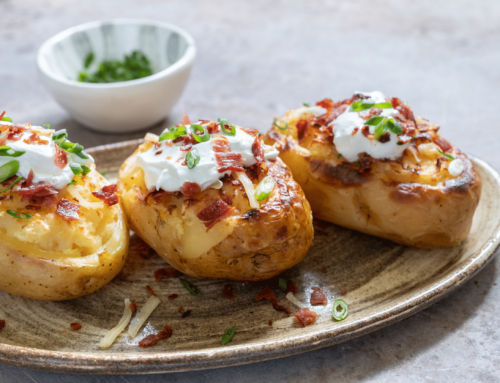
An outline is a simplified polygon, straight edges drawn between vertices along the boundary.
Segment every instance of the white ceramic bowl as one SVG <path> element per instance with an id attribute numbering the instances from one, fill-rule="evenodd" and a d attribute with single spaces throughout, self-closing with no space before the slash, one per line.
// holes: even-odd
<path id="1" fill-rule="evenodd" d="M 42 82 L 60 105 L 66 109 L 75 120 L 88 127 L 96 130 L 115 133 L 120 133 L 143 129 L 155 124 L 165 118 L 180 96 L 187 82 L 196 53 L 196 46 L 194 40 L 187 32 L 176 26 L 161 22 L 145 20 L 122 19 L 107 21 L 97 21 L 77 26 L 61 32 L 44 43 L 38 52 L 37 63 Z M 141 50 L 150 60 L 154 71 L 153 75 L 136 80 L 114 83 L 99 84 L 78 82 L 77 77 L 83 66 L 84 60 L 88 53 L 94 52 L 95 58 L 88 71 L 93 72 L 104 59 L 123 59 L 125 54 L 129 54 L 134 50 Z"/>

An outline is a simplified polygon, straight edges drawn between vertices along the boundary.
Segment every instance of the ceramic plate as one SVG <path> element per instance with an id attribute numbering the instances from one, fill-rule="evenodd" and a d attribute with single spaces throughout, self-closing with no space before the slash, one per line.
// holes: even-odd
<path id="1" fill-rule="evenodd" d="M 320 315 L 316 324 L 303 328 L 298 326 L 294 317 L 275 311 L 268 301 L 254 301 L 264 284 L 247 284 L 231 282 L 236 291 L 234 301 L 222 296 L 223 280 L 200 280 L 186 277 L 204 293 L 202 298 L 191 296 L 181 285 L 178 279 L 165 279 L 156 284 L 153 272 L 167 265 L 159 257 L 143 258 L 150 248 L 136 236 L 132 236 L 129 260 L 121 275 L 99 291 L 89 296 L 66 302 L 42 302 L 26 299 L 0 292 L 0 319 L 6 319 L 7 326 L 0 332 L 0 362 L 30 368 L 63 372 L 112 373 L 152 373 L 201 369 L 235 365 L 278 358 L 335 344 L 373 331 L 405 318 L 427 307 L 457 288 L 489 262 L 499 242 L 500 232 L 500 178 L 496 171 L 480 159 L 473 159 L 483 179 L 482 196 L 469 237 L 459 246 L 449 249 L 425 250 L 411 248 L 333 225 L 317 221 L 315 239 L 308 255 L 301 263 L 284 273 L 283 278 L 293 280 L 300 290 L 294 295 L 307 306 L 312 287 L 320 286 L 330 300 L 328 306 L 313 309 Z M 111 349 L 100 351 L 98 344 L 101 337 L 117 323 L 123 312 L 123 300 L 128 297 L 140 308 L 149 296 L 145 285 L 150 285 L 162 301 L 136 339 L 121 335 Z M 138 146 L 139 140 L 89 149 L 108 178 L 112 179 L 121 163 Z M 149 348 L 138 348 L 138 341 L 147 335 L 160 331 L 167 322 L 173 330 L 173 336 Z M 341 296 L 342 289 L 348 292 L 343 298 L 349 305 L 349 316 L 343 322 L 333 322 L 331 314 L 333 300 Z M 232 342 L 225 346 L 220 344 L 224 331 L 235 325 L 237 330 Z M 276 291 L 280 304 L 296 309 L 281 292 Z M 80 322 L 83 326 L 78 332 L 70 329 L 71 322 Z M 191 314 L 183 318 L 179 306 Z M 173 301 L 166 298 L 176 293 L 179 297 Z"/>

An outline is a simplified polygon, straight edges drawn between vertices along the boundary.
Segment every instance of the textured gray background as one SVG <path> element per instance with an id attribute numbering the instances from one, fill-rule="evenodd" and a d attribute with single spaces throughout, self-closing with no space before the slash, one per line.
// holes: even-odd
<path id="1" fill-rule="evenodd" d="M 34 61 L 38 47 L 45 40 L 63 29 L 88 21 L 124 17 L 149 18 L 171 22 L 188 30 L 198 43 L 198 55 L 191 79 L 181 100 L 164 123 L 151 130 L 158 131 L 179 120 L 183 108 L 194 118 L 215 118 L 223 116 L 243 126 L 267 129 L 271 120 L 305 101 L 315 101 L 327 97 L 337 99 L 349 96 L 353 90 L 381 90 L 390 96 L 398 96 L 410 103 L 415 112 L 442 125 L 442 133 L 463 150 L 481 157 L 500 170 L 499 141 L 500 25 L 500 3 L 496 1 L 401 1 L 362 0 L 340 1 L 178 1 L 58 0 L 48 1 L 0 0 L 0 108 L 17 121 L 28 121 L 39 124 L 49 122 L 58 129 L 67 128 L 73 140 L 89 146 L 142 137 L 144 132 L 118 136 L 93 133 L 79 126 L 53 101 L 38 80 Z M 500 381 L 500 331 L 498 327 L 500 289 L 498 285 L 500 261 L 495 261 L 458 292 L 428 309 L 400 323 L 366 336 L 329 348 L 279 360 L 231 368 L 164 375 L 104 377 L 50 374 L 0 365 L 0 382 L 198 382 L 239 382 L 388 381 L 418 382 L 425 381 Z"/>

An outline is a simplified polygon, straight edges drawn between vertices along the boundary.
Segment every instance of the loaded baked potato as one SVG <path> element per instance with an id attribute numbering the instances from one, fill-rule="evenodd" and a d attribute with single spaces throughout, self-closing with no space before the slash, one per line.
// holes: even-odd
<path id="1" fill-rule="evenodd" d="M 119 203 L 115 185 L 111 185 L 96 171 L 92 158 L 84 152 L 82 146 L 69 142 L 65 131 L 57 132 L 28 124 L 13 124 L 7 121 L 0 121 L 0 290 L 25 297 L 43 300 L 64 300 L 76 298 L 93 292 L 112 280 L 121 269 L 127 256 L 129 237 L 125 216 Z"/>
<path id="2" fill-rule="evenodd" d="M 120 169 L 118 185 L 131 228 L 165 260 L 183 273 L 200 278 L 224 278 L 243 281 L 254 281 L 268 279 L 295 265 L 305 257 L 313 238 L 312 217 L 310 207 L 300 187 L 293 179 L 289 169 L 277 156 L 278 152 L 274 148 L 264 145 L 254 131 L 234 126 L 221 118 L 217 124 L 213 121 L 200 121 L 194 125 L 185 117 L 183 124 L 166 130 L 160 137 L 149 134 L 145 138 L 154 141 L 142 144 Z"/>
<path id="3" fill-rule="evenodd" d="M 359 92 L 349 99 L 336 103 L 326 99 L 314 105 L 288 111 L 284 117 L 275 120 L 272 129 L 265 135 L 265 143 L 276 145 L 282 159 L 291 168 L 295 179 L 303 188 L 316 218 L 408 245 L 424 248 L 449 247 L 460 243 L 468 234 L 481 193 L 481 181 L 478 173 L 468 157 L 438 134 L 439 127 L 423 118 L 414 116 L 410 108 L 397 98 L 389 99 L 379 92 L 363 93 Z"/>

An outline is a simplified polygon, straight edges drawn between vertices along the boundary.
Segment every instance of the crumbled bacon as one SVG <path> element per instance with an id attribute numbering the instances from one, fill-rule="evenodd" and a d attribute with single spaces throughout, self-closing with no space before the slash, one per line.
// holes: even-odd
<path id="1" fill-rule="evenodd" d="M 367 120 L 375 116 L 380 116 L 382 112 L 382 109 L 378 108 L 372 108 L 367 110 L 366 110 L 359 113 L 359 116 L 365 120 Z"/>
<path id="2" fill-rule="evenodd" d="M 27 205 L 24 207 L 28 210 L 39 211 L 41 210 L 41 206 L 33 205 Z"/>
<path id="3" fill-rule="evenodd" d="M 334 102 L 330 99 L 324 99 L 324 100 L 317 102 L 316 105 L 323 108 L 327 110 L 327 114 L 330 114 L 334 106 Z"/>
<path id="4" fill-rule="evenodd" d="M 54 162 L 57 167 L 61 169 L 64 169 L 68 162 L 67 154 L 66 151 L 62 150 L 58 145 L 54 143 L 56 152 L 54 159 Z"/>
<path id="5" fill-rule="evenodd" d="M 389 132 L 388 132 L 384 133 L 384 134 L 380 136 L 379 141 L 379 142 L 384 143 L 390 141 L 390 136 Z"/>
<path id="6" fill-rule="evenodd" d="M 182 142 L 183 144 L 184 145 L 191 144 L 195 145 L 197 143 L 195 139 L 192 137 L 191 133 L 188 133 L 187 135 L 181 136 L 177 138 L 172 141 L 173 143 L 177 143 Z"/>
<path id="7" fill-rule="evenodd" d="M 160 340 L 158 336 L 156 334 L 152 334 L 147 336 L 139 342 L 139 346 L 142 347 L 149 347 L 153 346 Z"/>
<path id="8" fill-rule="evenodd" d="M 0 121 L 1 121 L 3 117 L 4 117 L 6 112 L 4 110 L 0 115 Z"/>
<path id="9" fill-rule="evenodd" d="M 321 272 L 326 273 L 327 273 L 327 268 L 325 267 L 324 266 L 321 270 Z"/>
<path id="10" fill-rule="evenodd" d="M 147 191 L 145 195 L 142 195 L 142 199 L 138 197 L 138 198 L 142 200 L 146 200 L 151 197 L 153 200 L 157 200 L 161 198 L 163 196 L 169 194 L 173 194 L 175 193 L 165 191 L 160 189 L 161 190 L 156 190 L 156 188 L 153 188 L 148 191 Z"/>
<path id="11" fill-rule="evenodd" d="M 66 221 L 79 220 L 79 215 L 78 215 L 80 207 L 80 205 L 74 203 L 68 200 L 63 198 L 58 202 L 57 207 L 56 214 L 60 216 L 62 219 Z"/>
<path id="12" fill-rule="evenodd" d="M 130 310 L 131 308 L 132 313 L 138 312 L 137 311 L 137 307 L 136 303 L 132 302 L 129 305 Z"/>
<path id="13" fill-rule="evenodd" d="M 157 297 L 157 295 L 152 288 L 148 285 L 145 286 L 145 287 L 148 292 L 153 296 Z"/>
<path id="14" fill-rule="evenodd" d="M 82 327 L 83 326 L 79 323 L 71 323 L 70 326 L 73 331 L 77 331 L 81 329 Z"/>
<path id="15" fill-rule="evenodd" d="M 233 171 L 240 172 L 245 170 L 240 166 L 243 161 L 242 154 L 238 153 L 231 152 L 229 144 L 229 140 L 225 137 L 217 135 L 211 139 L 212 144 L 212 148 L 215 153 L 215 156 L 217 164 L 217 169 L 220 174 L 227 171 Z"/>
<path id="16" fill-rule="evenodd" d="M 406 105 L 398 98 L 392 98 L 391 101 L 392 104 L 394 109 L 398 110 L 404 117 L 406 119 L 413 122 L 416 128 L 417 124 L 414 115 L 410 108 Z"/>
<path id="17" fill-rule="evenodd" d="M 308 325 L 315 323 L 316 319 L 318 315 L 315 312 L 311 311 L 307 308 L 303 308 L 296 311 L 294 315 L 302 326 L 305 327 Z"/>
<path id="18" fill-rule="evenodd" d="M 271 302 L 275 310 L 279 311 L 283 311 L 289 314 L 291 313 L 290 309 L 286 307 L 282 306 L 278 304 L 278 301 L 274 294 L 273 290 L 268 287 L 266 287 L 260 291 L 256 298 L 256 301 L 261 301 L 259 300 L 265 299 Z"/>
<path id="19" fill-rule="evenodd" d="M 55 195 L 42 196 L 24 195 L 21 199 L 22 202 L 26 202 L 32 205 L 45 206 L 52 208 L 55 208 L 57 205 L 57 196 Z"/>
<path id="20" fill-rule="evenodd" d="M 183 125 L 191 125 L 192 123 L 188 115 L 183 111 L 183 113 L 181 123 Z"/>
<path id="21" fill-rule="evenodd" d="M 273 325 L 273 321 L 271 320 L 269 320 L 268 325 L 271 326 Z"/>
<path id="22" fill-rule="evenodd" d="M 139 256 L 144 259 L 149 259 L 158 254 L 156 252 L 153 248 L 149 248 L 147 252 L 141 252 L 140 251 Z"/>
<path id="23" fill-rule="evenodd" d="M 41 139 L 39 135 L 35 133 L 33 133 L 28 139 L 24 139 L 23 141 L 28 144 L 32 144 L 36 143 L 42 145 L 47 145 L 48 143 L 48 141 Z"/>
<path id="24" fill-rule="evenodd" d="M 240 127 L 240 129 L 248 134 L 253 135 L 260 132 L 258 131 L 260 130 L 251 128 L 246 128 Z"/>
<path id="25" fill-rule="evenodd" d="M 176 294 L 172 294 L 168 296 L 168 300 L 174 300 L 178 298 L 178 295 Z"/>
<path id="26" fill-rule="evenodd" d="M 287 288 L 286 292 L 287 294 L 291 292 L 294 293 L 298 291 L 298 289 L 296 285 L 290 280 L 288 280 L 287 283 Z"/>
<path id="27" fill-rule="evenodd" d="M 221 221 L 230 216 L 234 209 L 221 199 L 217 199 L 208 206 L 196 215 L 204 224 L 207 228 L 207 232 L 217 223 Z"/>
<path id="28" fill-rule="evenodd" d="M 342 288 L 341 293 L 344 297 L 347 293 L 347 290 L 343 289 Z"/>
<path id="29" fill-rule="evenodd" d="M 197 183 L 187 182 L 186 180 L 180 188 L 180 191 L 185 195 L 189 197 L 201 192 L 201 187 Z"/>
<path id="30" fill-rule="evenodd" d="M 0 320 L 0 329 L 1 331 L 4 327 L 5 329 L 6 323 L 6 321 L 4 320 Z"/>
<path id="31" fill-rule="evenodd" d="M 207 130 L 209 134 L 215 134 L 220 132 L 220 128 L 219 127 L 220 125 L 213 122 L 210 122 L 206 127 Z"/>
<path id="32" fill-rule="evenodd" d="M 307 136 L 307 131 L 309 126 L 309 122 L 307 120 L 301 119 L 296 123 L 297 133 L 298 142 L 301 143 Z"/>
<path id="33" fill-rule="evenodd" d="M 326 305 L 328 302 L 327 298 L 320 288 L 316 287 L 313 287 L 313 293 L 311 294 L 310 301 L 311 305 L 317 305 L 321 304 L 322 305 Z"/>
<path id="34" fill-rule="evenodd" d="M 19 195 L 23 196 L 44 197 L 44 196 L 57 195 L 58 191 L 52 187 L 52 186 L 49 182 L 43 181 L 33 184 L 30 180 L 30 185 L 26 187 L 26 183 L 18 191 Z"/>
<path id="35" fill-rule="evenodd" d="M 165 324 L 164 329 L 162 332 L 164 333 L 164 337 L 161 339 L 167 339 L 171 337 L 173 333 L 173 331 L 171 327 L 167 324 Z"/>
<path id="36" fill-rule="evenodd" d="M 184 309 L 182 306 L 178 308 L 178 312 L 181 313 L 185 312 L 184 311 Z"/>
<path id="37" fill-rule="evenodd" d="M 252 152 L 257 162 L 257 164 L 259 164 L 265 161 L 265 154 L 264 149 L 262 145 L 262 136 L 258 136 L 254 141 L 252 145 Z"/>
<path id="38" fill-rule="evenodd" d="M 104 186 L 101 190 L 92 192 L 92 195 L 101 200 L 108 206 L 112 206 L 118 203 L 119 202 L 118 197 L 116 193 L 117 189 L 117 185 L 116 184 L 112 184 L 110 185 Z"/>
<path id="39" fill-rule="evenodd" d="M 188 310 L 182 314 L 181 318 L 184 319 L 191 315 L 192 310 L 191 312 L 191 310 Z"/>
<path id="40" fill-rule="evenodd" d="M 186 145 L 185 145 L 179 148 L 180 152 L 181 151 L 187 152 L 190 151 L 193 146 L 192 144 L 188 144 Z"/>
<path id="41" fill-rule="evenodd" d="M 30 187 L 32 185 L 34 178 L 34 173 L 32 169 L 31 168 L 27 178 L 24 183 L 24 187 Z"/>
<path id="42" fill-rule="evenodd" d="M 443 152 L 448 152 L 453 149 L 452 148 L 451 144 L 448 141 L 441 137 L 437 137 L 436 139 L 435 137 L 434 143 L 440 147 Z"/>
<path id="43" fill-rule="evenodd" d="M 23 133 L 26 129 L 22 127 L 17 125 L 14 125 L 9 127 L 9 132 L 7 137 L 9 140 L 16 141 L 20 140 L 23 134 Z"/>
<path id="44" fill-rule="evenodd" d="M 162 279 L 169 278 L 177 278 L 181 276 L 182 274 L 177 270 L 173 268 L 163 268 L 156 270 L 154 273 L 155 281 L 159 283 Z"/>
<path id="45" fill-rule="evenodd" d="M 224 284 L 223 287 L 223 296 L 231 300 L 233 300 L 235 299 L 234 292 L 235 294 L 235 289 L 229 284 Z"/>

